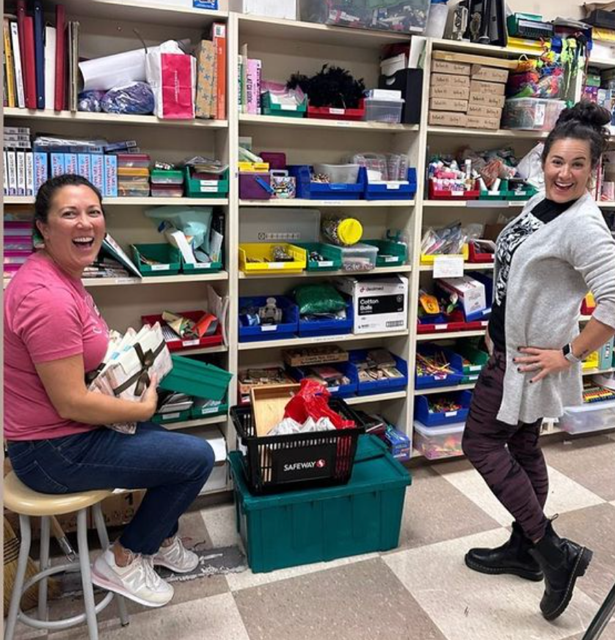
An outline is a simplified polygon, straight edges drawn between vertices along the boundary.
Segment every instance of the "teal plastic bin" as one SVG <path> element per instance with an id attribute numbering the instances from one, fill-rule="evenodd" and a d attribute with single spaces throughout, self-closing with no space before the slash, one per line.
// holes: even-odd
<path id="1" fill-rule="evenodd" d="M 232 374 L 216 366 L 186 357 L 172 355 L 173 369 L 158 385 L 161 389 L 212 400 L 222 400 L 226 393 Z"/>
<path id="2" fill-rule="evenodd" d="M 237 528 L 241 535 L 251 570 L 258 573 L 372 552 L 391 550 L 398 546 L 406 487 L 412 483 L 410 473 L 390 455 L 385 444 L 374 436 L 360 435 L 351 481 L 345 485 L 256 497 L 250 493 L 245 482 L 242 454 L 236 451 L 228 455 L 234 483 Z"/>

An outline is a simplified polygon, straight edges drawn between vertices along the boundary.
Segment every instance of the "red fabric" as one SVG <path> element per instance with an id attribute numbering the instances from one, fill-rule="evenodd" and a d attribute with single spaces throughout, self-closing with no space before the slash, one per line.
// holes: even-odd
<path id="1" fill-rule="evenodd" d="M 163 118 L 176 119 L 194 119 L 194 111 L 192 73 L 192 56 L 181 54 L 161 53 L 161 74 Z"/>

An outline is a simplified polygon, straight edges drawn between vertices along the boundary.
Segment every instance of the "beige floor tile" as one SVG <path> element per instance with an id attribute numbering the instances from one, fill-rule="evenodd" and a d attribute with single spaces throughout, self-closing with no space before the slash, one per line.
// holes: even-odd
<path id="1" fill-rule="evenodd" d="M 241 540 L 239 534 L 236 529 L 236 522 L 235 509 L 234 505 L 224 505 L 205 509 L 200 511 L 200 515 L 205 524 L 209 539 L 213 547 L 222 547 L 234 545 L 241 545 Z"/>
<path id="2" fill-rule="evenodd" d="M 508 530 L 502 529 L 439 543 L 418 549 L 405 550 L 382 557 L 418 602 L 449 640 L 562 640 L 585 629 L 595 611 L 595 603 L 586 595 L 577 589 L 565 614 L 554 623 L 545 622 L 538 609 L 543 587 L 542 583 L 532 583 L 513 576 L 488 576 L 471 571 L 464 565 L 463 558 L 469 548 L 477 546 L 494 546 L 502 543 L 508 535 Z"/>
<path id="3" fill-rule="evenodd" d="M 404 548 L 420 546 L 500 527 L 499 523 L 443 478 L 430 467 L 422 467 L 413 471 L 413 484 L 407 489 L 400 540 L 400 546 Z"/>
<path id="4" fill-rule="evenodd" d="M 107 621 L 99 623 L 99 632 L 100 640 L 150 640 L 157 638 L 168 640 L 250 640 L 231 593 L 227 593 L 167 607 L 146 610 L 132 617 L 129 626 L 121 628 L 118 621 Z M 82 628 L 54 634 L 49 637 L 55 640 L 82 640 L 84 636 Z"/>
<path id="5" fill-rule="evenodd" d="M 251 640 L 445 640 L 444 636 L 429 619 L 391 571 L 378 558 L 289 580 L 242 591 L 234 595 Z"/>
<path id="6" fill-rule="evenodd" d="M 599 496 L 610 501 L 615 499 L 615 465 L 613 461 L 615 454 L 615 442 L 609 437 L 599 435 L 591 437 L 587 437 L 570 440 L 549 443 L 544 449 L 548 464 Z"/>

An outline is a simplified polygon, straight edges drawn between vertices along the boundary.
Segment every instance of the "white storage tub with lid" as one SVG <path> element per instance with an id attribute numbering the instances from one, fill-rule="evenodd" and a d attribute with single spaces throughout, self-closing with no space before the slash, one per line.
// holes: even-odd
<path id="1" fill-rule="evenodd" d="M 558 426 L 563 430 L 571 434 L 589 433 L 609 429 L 615 429 L 615 400 L 609 400 L 575 406 L 565 407 L 564 414 L 559 420 Z"/>

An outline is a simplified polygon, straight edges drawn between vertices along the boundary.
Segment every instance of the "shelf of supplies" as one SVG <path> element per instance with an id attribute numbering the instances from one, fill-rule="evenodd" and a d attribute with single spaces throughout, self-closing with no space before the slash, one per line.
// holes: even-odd
<path id="1" fill-rule="evenodd" d="M 247 275 L 243 271 L 239 271 L 239 279 L 252 280 L 274 278 L 301 278 L 320 277 L 329 278 L 334 276 L 375 275 L 386 275 L 411 272 L 411 265 L 401 265 L 403 266 L 385 267 L 377 267 L 369 271 L 355 272 L 339 270 L 331 271 L 304 271 L 297 273 L 292 273 L 276 272 Z"/>
<path id="2" fill-rule="evenodd" d="M 615 208 L 615 201 L 597 201 L 596 204 L 601 208 Z"/>
<path id="3" fill-rule="evenodd" d="M 202 418 L 179 422 L 172 422 L 160 425 L 169 430 L 174 430 L 199 426 L 204 426 L 224 423 L 227 422 L 228 418 L 226 414 L 206 418 Z"/>
<path id="4" fill-rule="evenodd" d="M 148 125 L 178 127 L 195 127 L 215 130 L 228 128 L 228 120 L 178 120 L 160 119 L 153 115 L 129 115 L 98 113 L 23 109 L 12 107 L 4 107 L 4 118 L 22 118 L 39 120 L 89 124 L 94 123 L 116 125 Z"/>
<path id="5" fill-rule="evenodd" d="M 218 345 L 216 346 L 199 348 L 189 349 L 182 349 L 173 353 L 177 355 L 185 356 L 207 354 L 219 353 L 223 353 L 228 352 L 228 346 L 224 345 Z"/>
<path id="6" fill-rule="evenodd" d="M 450 339 L 456 339 L 460 338 L 481 336 L 485 334 L 486 329 L 482 329 L 478 330 L 474 330 L 450 332 L 432 333 L 416 333 L 416 341 L 430 341 Z"/>
<path id="7" fill-rule="evenodd" d="M 319 208 L 338 207 L 342 207 L 346 209 L 353 208 L 385 208 L 394 207 L 398 208 L 405 207 L 412 207 L 416 204 L 414 200 L 377 200 L 373 201 L 363 200 L 315 200 L 294 198 L 296 199 L 247 200 L 239 200 L 239 207 L 315 207 Z"/>
<path id="8" fill-rule="evenodd" d="M 500 129 L 496 130 L 460 128 L 449 127 L 427 126 L 427 133 L 431 135 L 438 136 L 478 137 L 506 138 L 507 139 L 543 139 L 547 137 L 548 132 L 523 130 L 510 130 Z"/>
<path id="9" fill-rule="evenodd" d="M 117 286 L 124 285 L 162 285 L 200 282 L 228 280 L 228 274 L 225 270 L 220 272 L 208 274 L 202 274 L 191 276 L 182 275 L 138 278 L 129 277 L 109 278 L 84 278 L 82 281 L 85 287 Z"/>
<path id="10" fill-rule="evenodd" d="M 244 342 L 237 345 L 239 351 L 255 350 L 259 350 L 271 348 L 281 348 L 314 345 L 326 343 L 332 343 L 380 339 L 402 337 L 409 336 L 408 330 L 402 330 L 400 331 L 395 331 L 361 334 L 348 334 L 324 336 L 305 338 L 300 337 L 288 339 L 266 341 Z"/>
<path id="11" fill-rule="evenodd" d="M 266 39 L 286 39 L 317 44 L 326 44 L 344 47 L 379 49 L 383 45 L 399 42 L 410 42 L 410 34 L 401 34 L 391 31 L 358 29 L 325 25 L 317 23 L 280 19 L 242 14 L 238 14 L 240 38 L 250 35 Z"/>
<path id="12" fill-rule="evenodd" d="M 416 390 L 414 392 L 414 396 L 419 396 L 424 395 L 444 393 L 458 391 L 466 390 L 470 390 L 475 387 L 475 383 L 470 383 L 466 384 L 463 384 L 431 388 Z"/>
<path id="13" fill-rule="evenodd" d="M 604 374 L 615 372 L 615 368 L 607 368 L 605 369 L 594 368 L 590 369 L 587 369 L 582 371 L 582 376 L 586 376 Z"/>
<path id="14" fill-rule="evenodd" d="M 602 58 L 596 57 L 597 58 L 590 57 L 589 62 L 589 66 L 601 69 L 614 68 L 615 66 L 615 59 Z"/>
<path id="15" fill-rule="evenodd" d="M 228 205 L 228 199 L 224 198 L 209 199 L 199 198 L 172 198 L 150 197 L 105 197 L 103 201 L 104 206 L 162 206 L 166 205 L 170 206 L 175 205 L 210 206 L 223 206 Z M 4 196 L 4 205 L 30 204 L 34 204 L 35 200 L 34 196 Z"/>
<path id="16" fill-rule="evenodd" d="M 313 128 L 330 129 L 347 129 L 363 131 L 395 133 L 406 132 L 418 132 L 420 126 L 416 125 L 396 124 L 390 124 L 379 122 L 373 122 L 342 120 L 331 120 L 315 118 L 297 118 L 278 116 L 270 116 L 246 114 L 239 114 L 239 124 L 252 125 L 273 125 L 279 127 Z"/>
<path id="17" fill-rule="evenodd" d="M 470 263 L 464 263 L 464 270 L 470 271 L 475 270 L 494 270 L 494 263 L 478 263 L 474 264 Z M 434 270 L 434 265 L 421 265 L 419 269 L 422 272 L 430 272 Z"/>
<path id="18" fill-rule="evenodd" d="M 379 402 L 400 399 L 405 399 L 408 395 L 406 390 L 393 392 L 369 395 L 348 397 L 344 398 L 345 402 L 350 405 L 354 405 Z"/>
<path id="19" fill-rule="evenodd" d="M 511 208 L 524 207 L 527 201 L 508 201 L 468 200 L 423 200 L 423 207 L 434 208 Z"/>
<path id="20" fill-rule="evenodd" d="M 536 51 L 529 49 L 518 47 L 502 47 L 469 42 L 465 41 L 457 41 L 442 39 L 433 39 L 432 41 L 434 50 L 438 50 L 489 56 L 507 58 L 516 58 L 523 55 L 530 57 L 534 56 L 539 57 L 542 53 L 542 49 Z"/>

